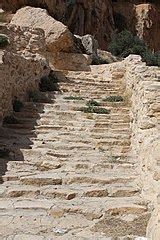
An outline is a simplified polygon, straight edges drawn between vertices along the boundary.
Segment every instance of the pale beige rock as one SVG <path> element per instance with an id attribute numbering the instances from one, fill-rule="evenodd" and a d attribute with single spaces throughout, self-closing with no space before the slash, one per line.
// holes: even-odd
<path id="1" fill-rule="evenodd" d="M 90 55 L 74 53 L 60 53 L 62 52 L 56 53 L 52 53 L 48 52 L 47 54 L 46 52 L 46 58 L 49 60 L 51 68 L 53 69 L 64 70 L 68 70 L 75 71 L 78 69 L 84 71 L 89 71 L 90 69 L 90 65 L 92 61 L 92 57 Z"/>
<path id="2" fill-rule="evenodd" d="M 44 240 L 46 239 L 42 236 L 39 236 L 27 234 L 19 234 L 15 236 L 14 235 L 13 240 L 23 240 L 21 239 L 26 240 Z"/>
<path id="3" fill-rule="evenodd" d="M 59 207 L 55 206 L 49 211 L 49 214 L 55 218 L 59 218 L 63 216 L 65 212 L 64 210 Z"/>
<path id="4" fill-rule="evenodd" d="M 21 8 L 23 9 L 18 10 L 16 14 L 14 15 L 12 19 L 11 24 L 14 24 L 18 26 L 23 26 L 33 28 L 39 28 L 44 29 L 47 48 L 47 50 L 53 52 L 66 51 L 73 47 L 74 45 L 73 41 L 73 37 L 71 33 L 66 26 L 61 23 L 50 16 L 48 14 L 46 10 L 39 8 L 27 7 Z"/>
<path id="5" fill-rule="evenodd" d="M 7 25 L 2 27 L 2 32 L 8 36 L 10 42 L 6 48 L 4 53 L 1 55 L 2 57 L 0 65 L 0 70 L 1 82 L 0 88 L 3 89 L 0 103 L 0 113 L 3 118 L 8 115 L 12 114 L 12 102 L 16 96 L 21 101 L 28 100 L 28 91 L 38 91 L 39 85 L 40 80 L 43 76 L 48 75 L 50 70 L 48 62 L 40 53 L 41 51 L 45 51 L 45 47 L 44 34 L 42 30 L 29 30 L 28 28 L 16 27 L 11 25 Z M 1 119 L 0 126 L 2 121 Z"/>

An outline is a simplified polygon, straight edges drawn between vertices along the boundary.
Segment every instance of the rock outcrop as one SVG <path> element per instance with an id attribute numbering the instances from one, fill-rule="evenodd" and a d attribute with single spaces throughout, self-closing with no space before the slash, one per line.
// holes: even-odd
<path id="1" fill-rule="evenodd" d="M 120 30 L 127 28 L 141 37 L 152 50 L 160 50 L 159 44 L 160 34 L 159 26 L 160 24 L 160 5 L 158 1 L 153 1 L 147 4 L 146 1 L 140 0 L 131 0 L 125 1 L 121 0 L 117 1 L 103 0 L 88 0 L 90 1 L 82 0 L 65 1 L 63 0 L 59 1 L 53 0 L 36 0 L 32 1 L 28 0 L 2 0 L 4 9 L 12 10 L 14 12 L 18 9 L 22 7 L 27 5 L 46 8 L 51 16 L 67 25 L 72 32 L 82 36 L 86 34 L 92 34 L 98 41 L 101 49 L 107 49 L 108 42 L 110 41 L 111 35 L 116 28 Z"/>
<path id="2" fill-rule="evenodd" d="M 45 9 L 29 7 L 25 7 L 21 9 L 17 11 L 17 12 L 13 17 L 10 23 L 19 26 L 23 26 L 33 28 L 39 28 L 44 30 L 47 48 L 48 51 L 55 52 L 66 51 L 74 47 L 74 43 L 72 34 L 71 33 L 65 25 L 48 15 L 47 11 Z"/>
<path id="3" fill-rule="evenodd" d="M 65 69 L 76 70 L 81 64 L 81 69 L 87 69 L 89 65 L 92 61 L 92 55 L 96 54 L 97 47 L 95 43 L 97 41 L 91 36 L 89 37 L 79 38 L 80 43 L 83 48 L 83 50 L 78 47 L 76 37 L 69 30 L 67 26 L 48 15 L 47 11 L 45 9 L 30 7 L 24 7 L 17 11 L 11 20 L 11 24 L 18 26 L 24 27 L 35 28 L 39 28 L 43 30 L 45 34 L 46 52 L 44 53 L 46 58 L 49 60 L 50 66 L 53 69 Z M 86 43 L 89 38 L 89 44 Z M 91 56 L 87 56 L 88 53 Z M 85 41 L 82 40 L 85 39 Z"/>
<path id="4" fill-rule="evenodd" d="M 31 29 L 19 27 L 9 25 L 7 26 L 1 26 L 0 28 L 2 33 L 8 37 L 10 43 L 8 45 L 5 49 L 1 49 L 0 54 L 1 59 L 0 64 L 0 75 L 1 79 L 0 84 L 1 93 L 0 100 L 0 124 L 1 126 L 4 117 L 11 115 L 13 110 L 12 103 L 15 97 L 22 101 L 27 100 L 28 98 L 28 93 L 31 91 L 37 91 L 39 87 L 39 83 L 41 78 L 49 73 L 50 67 L 49 69 L 48 61 L 41 55 L 45 50 L 45 43 L 44 34 L 42 30 L 38 29 Z"/>
<path id="5" fill-rule="evenodd" d="M 113 4 L 113 9 L 115 17 L 114 18 L 116 23 L 115 27 L 121 30 L 125 28 L 127 28 L 142 39 L 148 46 L 151 50 L 159 51 L 160 49 L 159 43 L 160 41 L 160 28 L 159 30 L 160 22 L 160 5 L 157 1 L 152 1 L 152 3 L 143 3 L 146 1 L 133 1 L 127 2 L 129 3 L 119 1 L 119 2 Z"/>
<path id="6" fill-rule="evenodd" d="M 32 1 L 28 0 L 2 0 L 4 9 L 11 10 L 14 12 L 20 8 L 27 5 L 38 7 L 46 8 L 51 16 L 67 25 L 71 31 L 71 32 L 82 36 L 87 34 L 91 34 L 97 39 L 99 43 L 102 48 L 106 48 L 106 45 L 114 28 L 114 24 L 113 17 L 111 1 L 109 0 L 87 0 L 89 1 L 84 0 L 80 0 L 66 1 L 62 0 L 58 1 L 54 0 L 36 0 Z"/>
<path id="7" fill-rule="evenodd" d="M 159 51 L 160 49 L 160 27 L 159 29 L 160 23 L 160 5 L 159 8 L 156 8 L 156 6 L 151 4 L 141 4 L 136 6 L 135 5 L 136 21 L 135 27 L 136 29 L 137 35 L 148 44 L 151 50 Z"/>

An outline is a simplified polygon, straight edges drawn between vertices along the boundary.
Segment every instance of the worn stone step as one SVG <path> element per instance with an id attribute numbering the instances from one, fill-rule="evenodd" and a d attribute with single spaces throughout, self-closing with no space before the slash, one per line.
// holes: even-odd
<path id="1" fill-rule="evenodd" d="M 66 79 L 63 79 L 65 80 L 59 82 L 60 84 L 63 83 L 71 83 L 75 84 L 80 83 L 78 84 L 82 83 L 90 85 L 95 84 L 105 84 L 103 85 L 107 84 L 106 85 L 109 83 L 115 84 L 119 83 L 117 84 L 124 84 L 124 80 L 123 82 L 121 78 L 121 80 L 119 79 L 117 79 L 117 81 L 112 80 L 108 79 L 109 80 L 105 79 L 107 80 L 101 78 L 100 80 L 99 78 L 97 79 L 98 78 L 95 79 L 92 77 L 87 78 L 83 77 L 84 78 L 80 77 L 70 77 Z"/>
<path id="2" fill-rule="evenodd" d="M 73 176 L 69 176 L 64 179 L 63 183 L 67 185 L 72 184 L 79 183 L 79 184 L 83 183 L 94 184 L 99 184 L 103 185 L 115 183 L 124 183 L 132 181 L 137 177 L 131 175 L 129 176 L 124 174 L 120 174 L 117 176 L 107 176 L 106 174 L 106 178 L 103 174 L 103 177 L 95 174 L 91 174 L 79 175 L 74 174 Z"/>
<path id="3" fill-rule="evenodd" d="M 98 91 L 102 92 L 107 91 L 105 92 L 112 91 L 116 91 L 118 92 L 126 90 L 125 89 L 125 85 L 124 87 L 114 86 L 108 84 L 104 85 L 103 84 L 101 85 L 100 86 L 95 84 L 96 85 L 90 85 L 86 86 L 84 83 L 84 85 L 80 84 L 79 86 L 79 84 L 75 86 L 75 84 L 65 83 L 67 84 L 61 84 L 59 85 L 59 89 L 60 91 L 69 92 L 77 92 L 77 91 L 81 93 L 82 92 L 89 91 L 91 93 L 93 92 L 94 93 Z"/>
<path id="4" fill-rule="evenodd" d="M 21 177 L 20 176 L 20 181 L 25 184 L 28 185 L 38 186 L 49 185 L 61 185 L 62 183 L 62 178 L 56 173 L 51 174 L 47 173 L 43 174 L 34 174 L 29 176 Z"/>

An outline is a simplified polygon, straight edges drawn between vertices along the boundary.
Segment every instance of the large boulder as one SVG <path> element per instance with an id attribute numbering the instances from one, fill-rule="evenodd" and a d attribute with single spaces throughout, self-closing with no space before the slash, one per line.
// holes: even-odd
<path id="1" fill-rule="evenodd" d="M 92 35 L 88 34 L 84 36 L 83 35 L 81 39 L 83 47 L 86 49 L 86 53 L 90 55 L 90 54 L 95 55 L 97 55 L 98 43 L 98 42 Z"/>
<path id="2" fill-rule="evenodd" d="M 77 34 L 82 36 L 86 34 L 90 34 L 94 36 L 98 41 L 102 49 L 106 49 L 112 33 L 114 28 L 114 23 L 112 7 L 112 1 L 108 0 L 68 0 L 9 0 L 2 0 L 4 9 L 14 12 L 20 8 L 26 6 L 40 7 L 47 9 L 50 15 L 63 23 L 68 26 L 72 33 Z"/>
<path id="3" fill-rule="evenodd" d="M 19 26 L 23 26 L 33 28 L 39 28 L 44 29 L 47 48 L 48 51 L 55 52 L 65 51 L 65 52 L 69 51 L 74 48 L 74 45 L 73 36 L 69 30 L 65 25 L 51 17 L 45 9 L 29 7 L 29 6 L 21 9 L 16 12 L 11 21 L 11 25 L 12 24 Z"/>

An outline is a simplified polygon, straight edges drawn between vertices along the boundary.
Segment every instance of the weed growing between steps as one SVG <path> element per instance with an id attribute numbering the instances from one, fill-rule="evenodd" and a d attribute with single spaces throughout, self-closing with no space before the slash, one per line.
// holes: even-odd
<path id="1" fill-rule="evenodd" d="M 21 108 L 23 107 L 23 103 L 15 97 L 15 98 L 13 102 L 13 108 L 14 112 L 20 112 Z"/>
<path id="2" fill-rule="evenodd" d="M 101 104 L 98 102 L 92 99 L 93 100 L 88 101 L 87 104 L 88 107 L 96 106 L 100 106 Z"/>
<path id="3" fill-rule="evenodd" d="M 79 96 L 67 96 L 69 97 L 64 97 L 64 99 L 69 100 L 84 100 L 84 98 Z"/>
<path id="4" fill-rule="evenodd" d="M 57 91 L 58 89 L 58 80 L 54 73 L 55 72 L 52 72 L 48 75 L 50 76 L 43 77 L 41 80 L 41 81 L 39 85 L 40 91 L 44 92 L 51 91 Z"/>
<path id="5" fill-rule="evenodd" d="M 110 112 L 110 110 L 103 108 L 99 107 L 101 104 L 98 102 L 92 99 L 90 100 L 86 103 L 87 106 L 86 107 L 82 107 L 77 110 L 80 111 L 81 111 L 85 113 L 89 113 L 104 114 L 109 114 Z"/>
<path id="6" fill-rule="evenodd" d="M 110 97 L 105 97 L 107 98 L 103 99 L 103 101 L 112 102 L 123 102 L 124 100 L 125 99 L 121 96 L 108 96 Z"/>
<path id="7" fill-rule="evenodd" d="M 95 106 L 90 106 L 88 107 L 83 107 L 78 109 L 78 111 L 81 111 L 85 113 L 89 113 L 104 114 L 110 114 L 110 110 L 104 108 L 100 108 Z"/>

